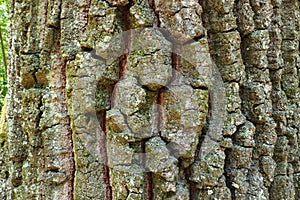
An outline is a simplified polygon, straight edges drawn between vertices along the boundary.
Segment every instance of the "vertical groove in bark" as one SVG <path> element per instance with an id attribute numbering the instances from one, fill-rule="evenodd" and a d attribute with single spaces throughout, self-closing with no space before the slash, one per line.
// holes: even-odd
<path id="1" fill-rule="evenodd" d="M 125 33 L 122 33 L 122 53 L 118 60 L 118 80 L 111 86 L 112 88 L 112 92 L 110 97 L 109 98 L 111 101 L 111 108 L 113 108 L 115 104 L 116 94 L 114 93 L 114 89 L 116 86 L 116 84 L 124 78 L 127 67 L 128 59 L 130 48 L 130 31 L 126 30 L 130 30 L 129 11 L 130 6 L 124 6 L 126 7 L 117 8 L 119 9 L 118 14 L 120 19 L 123 26 L 124 27 L 122 27 Z M 105 138 L 101 143 L 105 144 L 105 152 L 102 152 L 103 155 L 105 159 L 103 169 L 104 167 L 104 180 L 107 185 L 106 188 L 106 199 L 109 200 L 113 200 L 112 187 L 110 184 L 110 170 L 108 165 L 107 144 L 106 120 L 107 116 L 106 115 L 106 111 L 102 111 L 102 113 L 99 121 L 102 121 L 102 123 L 100 122 L 102 129 L 103 130 L 105 134 Z"/>
<path id="2" fill-rule="evenodd" d="M 153 189 L 154 188 L 153 183 L 153 176 L 152 172 L 146 172 L 146 192 L 147 190 L 146 196 L 146 200 L 154 200 Z"/>
<path id="3" fill-rule="evenodd" d="M 226 157 L 225 160 L 224 169 L 224 173 L 226 186 L 228 189 L 229 187 L 230 193 L 231 200 L 235 200 L 237 199 L 235 193 L 236 193 L 235 190 L 237 190 L 233 187 L 232 182 L 233 182 L 230 173 L 226 172 L 229 170 L 230 164 L 230 157 L 231 151 L 230 149 L 226 149 L 225 152 Z"/>
<path id="4" fill-rule="evenodd" d="M 184 175 L 186 180 L 188 184 L 188 196 L 189 200 L 197 200 L 199 195 L 199 189 L 197 188 L 197 184 L 195 182 L 191 181 L 189 181 L 189 179 L 191 175 L 191 167 L 192 165 L 188 167 L 182 170 L 184 170 Z M 195 156 L 195 161 L 193 162 L 197 162 L 196 159 L 197 156 Z M 180 162 L 179 165 L 180 166 L 181 166 Z M 197 150 L 196 153 L 198 152 Z M 197 153 L 196 155 L 198 155 Z"/>
<path id="5" fill-rule="evenodd" d="M 154 199 L 153 190 L 153 176 L 152 172 L 147 169 L 146 164 L 146 158 L 147 160 L 146 153 L 146 145 L 145 147 L 146 140 L 143 140 L 141 143 L 141 163 L 145 170 L 145 172 L 144 174 L 146 183 L 145 184 L 146 189 L 145 192 L 146 192 L 145 197 L 146 200 L 152 200 Z"/>
<path id="6" fill-rule="evenodd" d="M 60 62 L 57 67 L 57 73 L 62 74 L 58 78 L 59 85 L 53 85 L 53 90 L 58 94 L 60 101 L 60 111 L 65 118 L 60 122 L 63 123 L 66 129 L 66 138 L 62 137 L 60 138 L 65 141 L 66 145 L 61 147 L 63 149 L 65 148 L 68 153 L 64 156 L 67 156 L 67 160 L 65 164 L 66 169 L 60 169 L 65 172 L 67 177 L 66 183 L 67 181 L 68 187 L 67 196 L 65 197 L 61 194 L 61 198 L 67 198 L 71 200 L 74 200 L 75 194 L 75 176 L 76 168 L 74 151 L 73 138 L 73 132 L 71 128 L 71 122 L 68 105 L 67 104 L 66 83 L 67 85 L 67 64 L 66 62 L 71 60 L 64 60 L 60 52 L 61 48 L 61 44 L 63 43 L 62 39 L 62 33 L 64 26 L 61 22 L 63 9 L 62 6 L 62 0 L 58 0 L 58 7 L 53 7 L 57 13 L 57 15 L 54 23 L 60 24 L 58 27 L 60 31 L 59 37 L 57 39 L 56 47 L 56 51 L 52 54 L 57 54 L 60 60 Z"/>
<path id="7" fill-rule="evenodd" d="M 122 30 L 124 32 L 120 33 L 122 34 L 121 38 L 122 42 L 122 52 L 118 62 L 118 80 L 113 87 L 114 89 L 118 82 L 124 79 L 128 66 L 129 56 L 131 45 L 131 25 L 129 12 L 132 5 L 132 4 L 131 0 L 127 5 L 118 7 L 118 17 L 121 22 Z M 110 199 L 117 198 L 113 196 L 112 191 L 111 190 L 111 194 Z M 115 98 L 115 94 L 113 94 L 112 100 L 114 103 L 116 96 Z M 108 177 L 110 172 L 110 170 L 108 166 L 107 168 L 108 172 Z M 126 186 L 127 191 L 128 193 L 128 190 Z M 102 117 L 106 117 L 106 115 Z M 113 189 L 111 185 L 110 187 Z"/>
<path id="8" fill-rule="evenodd" d="M 160 21 L 158 13 L 157 14 L 156 9 L 155 0 L 148 0 L 149 5 L 152 11 L 152 14 L 154 18 L 153 26 L 156 27 L 160 27 Z"/>
<path id="9" fill-rule="evenodd" d="M 129 57 L 129 53 L 131 48 L 131 31 L 130 12 L 130 7 L 132 6 L 132 2 L 130 1 L 129 0 L 129 4 L 123 7 L 118 7 L 119 17 L 122 27 L 122 38 L 121 38 L 123 42 L 122 45 L 122 51 L 121 55 L 119 59 L 119 65 L 118 63 L 119 69 L 119 80 L 122 80 L 124 77 L 127 70 L 128 61 Z"/>
<path id="10" fill-rule="evenodd" d="M 113 199 L 112 194 L 112 188 L 110 184 L 110 176 L 108 163 L 107 150 L 107 144 L 106 119 L 106 110 L 102 110 L 104 111 L 99 111 L 96 113 L 101 129 L 99 130 L 101 130 L 99 134 L 100 135 L 100 139 L 99 143 L 101 144 L 100 148 L 100 152 L 103 158 L 103 175 L 104 183 L 106 184 L 106 188 L 105 191 L 106 195 L 105 195 L 107 200 L 111 200 Z"/>
<path id="11" fill-rule="evenodd" d="M 157 113 L 157 123 L 156 121 L 157 126 L 158 136 L 162 137 L 161 136 L 161 132 L 163 120 L 163 112 L 162 108 L 164 100 L 163 93 L 163 92 L 165 89 L 164 87 L 160 89 L 156 92 L 156 97 L 155 104 L 156 102 L 156 107 L 154 112 Z"/>
<path id="12" fill-rule="evenodd" d="M 69 170 L 69 179 L 70 183 L 69 190 L 70 195 L 69 198 L 70 200 L 74 200 L 74 189 L 75 185 L 74 184 L 76 168 L 75 164 L 74 155 L 73 137 L 73 133 L 71 127 L 71 122 L 70 117 L 68 114 L 66 117 L 66 123 L 68 135 L 69 147 L 67 147 L 69 152 L 69 156 L 70 162 L 67 170 Z M 63 110 L 67 113 L 68 113 L 68 111 L 66 89 L 66 64 L 64 64 L 62 69 L 61 72 L 63 76 L 62 84 L 63 83 L 62 87 L 63 93 L 62 91 L 64 106 Z"/>
<path id="13" fill-rule="evenodd" d="M 56 187 L 51 186 L 55 181 L 48 183 L 51 189 L 45 193 L 48 195 L 56 195 L 62 198 L 73 200 L 74 198 L 74 183 L 76 167 L 75 167 L 73 139 L 73 133 L 71 127 L 71 121 L 68 112 L 66 89 L 67 78 L 66 71 L 66 64 L 67 60 L 63 60 L 60 53 L 60 50 L 62 42 L 62 30 L 63 26 L 59 20 L 58 23 L 58 27 L 50 27 L 54 32 L 58 32 L 55 39 L 54 37 L 52 50 L 50 54 L 54 59 L 50 63 L 54 70 L 49 73 L 52 78 L 49 84 L 49 90 L 57 95 L 57 102 L 49 97 L 50 104 L 56 104 L 55 109 L 57 109 L 56 114 L 60 114 L 60 118 L 59 122 L 55 123 L 48 121 L 45 126 L 47 127 L 43 134 L 45 150 L 46 160 L 45 166 L 46 178 L 49 176 L 56 176 L 56 173 L 63 173 L 66 177 L 64 181 L 60 182 L 61 180 L 58 179 L 57 185 L 65 184 L 65 188 L 59 189 L 54 188 Z M 57 142 L 57 148 L 61 149 L 61 152 L 58 153 L 51 149 L 49 141 Z M 61 164 L 57 165 L 48 161 L 49 157 L 51 158 L 52 156 L 56 156 L 60 163 Z M 61 16 L 62 9 L 61 6 L 61 0 L 59 5 L 58 10 L 57 16 Z M 58 131 L 57 135 L 52 133 Z"/>

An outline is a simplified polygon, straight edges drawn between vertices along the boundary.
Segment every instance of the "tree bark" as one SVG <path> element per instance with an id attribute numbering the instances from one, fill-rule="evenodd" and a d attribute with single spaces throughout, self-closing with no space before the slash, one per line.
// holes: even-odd
<path id="1" fill-rule="evenodd" d="M 300 187 L 299 136 L 300 132 L 299 49 L 300 9 L 298 0 L 227 0 L 191 1 L 176 0 L 77 0 L 11 1 L 10 49 L 8 73 L 9 91 L 7 99 L 6 118 L 0 134 L 0 198 L 4 200 L 33 199 L 47 200 L 130 199 L 140 200 L 179 199 L 231 199 L 235 200 L 248 199 L 300 199 Z"/>

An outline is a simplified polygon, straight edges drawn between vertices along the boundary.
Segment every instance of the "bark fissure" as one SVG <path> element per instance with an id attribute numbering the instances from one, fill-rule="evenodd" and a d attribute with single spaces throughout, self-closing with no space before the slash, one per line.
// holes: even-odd
<path id="1" fill-rule="evenodd" d="M 124 77 L 127 70 L 127 68 L 129 56 L 131 45 L 131 26 L 130 17 L 129 12 L 130 14 L 130 8 L 132 5 L 131 1 L 129 4 L 123 7 L 118 7 L 119 17 L 119 18 L 121 21 L 122 28 L 123 32 L 121 33 L 122 35 L 122 42 L 123 40 L 122 47 L 122 54 L 119 59 L 119 73 L 118 71 L 119 76 L 119 80 L 122 80 Z"/>
<path id="2" fill-rule="evenodd" d="M 147 190 L 146 196 L 146 200 L 154 200 L 153 187 L 154 189 L 153 180 L 153 173 L 151 172 L 146 172 L 146 192 Z"/>
<path id="3" fill-rule="evenodd" d="M 38 104 L 38 108 L 40 108 L 39 112 L 36 118 L 36 131 L 39 131 L 40 129 L 40 122 L 42 118 L 43 113 L 43 109 L 42 111 L 41 109 L 43 105 L 43 96 L 41 92 L 41 95 L 38 101 L 39 102 Z"/>
<path id="4" fill-rule="evenodd" d="M 154 192 L 153 187 L 154 189 L 153 180 L 153 174 L 146 166 L 146 158 L 147 160 L 146 151 L 146 145 L 147 139 L 141 141 L 141 155 L 140 160 L 141 158 L 141 163 L 145 171 L 144 175 L 145 177 L 145 184 L 146 190 L 145 199 L 148 200 L 153 200 L 154 198 Z"/>
<path id="5" fill-rule="evenodd" d="M 102 169 L 102 178 L 104 182 L 105 186 L 105 199 L 110 200 L 112 200 L 113 199 L 112 194 L 112 187 L 110 183 L 110 172 L 108 164 L 107 145 L 107 128 L 106 115 L 107 111 L 104 109 L 105 110 L 100 110 L 96 111 L 96 115 L 100 126 L 99 139 L 101 159 Z"/>
<path id="6" fill-rule="evenodd" d="M 76 168 L 74 148 L 73 133 L 71 126 L 71 120 L 69 108 L 67 104 L 67 98 L 68 100 L 67 91 L 67 62 L 70 62 L 75 59 L 71 57 L 67 58 L 63 57 L 61 50 L 63 25 L 61 20 L 63 19 L 62 15 L 63 9 L 62 4 L 62 0 L 58 0 L 58 7 L 54 8 L 55 10 L 56 16 L 50 20 L 50 24 L 54 26 L 58 25 L 57 27 L 59 31 L 57 39 L 56 44 L 54 42 L 54 47 L 57 47 L 50 54 L 57 54 L 60 60 L 56 70 L 60 73 L 60 80 L 61 86 L 55 86 L 54 90 L 61 96 L 61 112 L 65 112 L 65 116 L 64 125 L 66 126 L 67 136 L 67 140 L 66 149 L 68 149 L 68 166 L 66 170 L 67 175 L 69 176 L 67 181 L 69 182 L 68 187 L 68 197 L 70 200 L 74 200 L 75 196 L 75 176 Z M 48 4 L 47 9 L 48 11 L 49 6 Z M 52 14 L 51 12 L 47 14 Z"/>
<path id="7" fill-rule="evenodd" d="M 197 184 L 195 182 L 191 181 L 189 181 L 189 179 L 191 175 L 191 166 L 193 165 L 190 165 L 190 166 L 184 169 L 182 169 L 184 174 L 184 178 L 185 178 L 188 184 L 188 189 L 189 195 L 188 193 L 189 199 L 190 200 L 197 200 L 198 198 L 199 193 L 199 189 L 197 188 Z M 181 162 L 179 159 L 179 168 L 182 168 Z"/>
<path id="8" fill-rule="evenodd" d="M 230 163 L 231 162 L 230 159 L 230 155 L 231 151 L 230 149 L 226 149 L 225 152 L 226 157 L 225 158 L 224 170 L 225 182 L 227 188 L 229 188 L 231 196 L 231 200 L 236 200 L 236 196 L 235 193 L 236 189 L 237 188 L 233 187 L 232 183 L 232 179 L 231 175 L 226 171 L 229 169 Z"/>
<path id="9" fill-rule="evenodd" d="M 62 93 L 61 93 L 63 100 L 63 107 L 66 112 L 66 123 L 68 134 L 69 148 L 68 146 L 69 152 L 69 159 L 70 165 L 68 170 L 70 170 L 70 175 L 69 179 L 70 183 L 69 190 L 70 200 L 74 200 L 75 181 L 75 176 L 76 168 L 74 151 L 73 138 L 73 133 L 71 127 L 71 121 L 69 113 L 67 104 L 66 85 L 67 76 L 66 75 L 66 63 L 63 63 L 61 70 L 62 78 Z"/>
<path id="10" fill-rule="evenodd" d="M 153 27 L 160 27 L 160 22 L 159 15 L 156 10 L 155 0 L 148 0 L 149 5 L 152 11 L 152 14 L 154 18 Z"/>
<path id="11" fill-rule="evenodd" d="M 104 183 L 106 184 L 105 195 L 106 193 L 106 198 L 107 200 L 111 200 L 113 199 L 112 194 L 112 187 L 110 184 L 110 175 L 108 163 L 107 148 L 107 144 L 106 119 L 106 110 L 104 110 L 96 113 L 100 124 L 101 130 L 102 130 L 100 134 L 100 141 L 101 147 L 100 151 L 102 156 L 103 156 L 103 162 L 102 160 L 103 166 L 103 175 Z"/>
<path id="12" fill-rule="evenodd" d="M 118 60 L 118 66 L 117 70 L 118 80 L 111 85 L 111 92 L 109 98 L 111 102 L 110 108 L 106 111 L 101 111 L 101 114 L 99 114 L 98 118 L 100 122 L 102 129 L 104 132 L 103 141 L 99 142 L 102 144 L 105 144 L 102 150 L 102 155 L 104 156 L 105 162 L 104 160 L 105 165 L 103 166 L 104 172 L 104 181 L 106 184 L 106 199 L 111 200 L 114 198 L 113 193 L 113 188 L 111 184 L 110 172 L 110 168 L 108 165 L 107 142 L 107 124 L 106 120 L 107 116 L 106 115 L 107 111 L 114 107 L 116 99 L 115 88 L 118 83 L 124 79 L 126 74 L 129 57 L 130 50 L 131 46 L 131 25 L 129 13 L 129 10 L 132 5 L 132 1 L 126 6 L 117 7 L 117 16 L 121 23 L 122 30 L 123 30 L 121 39 L 122 41 L 122 53 Z M 122 114 L 126 123 L 128 124 L 126 115 Z M 129 189 L 125 186 L 126 190 L 128 194 Z M 101 61 L 103 59 L 100 57 Z"/>
<path id="13" fill-rule="evenodd" d="M 164 99 L 163 93 L 165 89 L 166 88 L 162 88 L 158 90 L 156 94 L 156 110 L 153 112 L 157 113 L 157 120 L 156 118 L 157 129 L 158 133 L 157 133 L 161 138 L 161 132 L 163 120 L 163 112 L 162 108 L 164 100 L 163 97 Z"/>

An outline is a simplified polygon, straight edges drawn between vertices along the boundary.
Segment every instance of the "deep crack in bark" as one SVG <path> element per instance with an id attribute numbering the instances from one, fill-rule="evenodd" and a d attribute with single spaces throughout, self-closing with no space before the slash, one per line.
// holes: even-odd
<path id="1" fill-rule="evenodd" d="M 156 10 L 155 0 L 148 0 L 149 5 L 152 11 L 152 12 L 154 19 L 153 25 L 155 28 L 160 27 L 160 22 L 159 15 Z"/>
<path id="2" fill-rule="evenodd" d="M 122 7 L 118 7 L 118 11 L 117 16 L 120 20 L 122 24 L 122 30 L 123 28 L 122 37 L 122 55 L 118 59 L 118 70 L 117 68 L 118 79 L 115 83 L 111 85 L 110 101 L 111 101 L 110 109 L 114 107 L 116 96 L 114 89 L 117 83 L 123 79 L 127 70 L 127 66 L 128 62 L 130 49 L 131 45 L 131 30 L 130 32 L 131 26 L 129 12 L 130 7 L 132 6 L 132 1 L 127 5 Z M 103 131 L 100 136 L 100 144 L 104 144 L 100 150 L 104 160 L 103 173 L 104 181 L 106 185 L 106 200 L 113 200 L 112 187 L 110 184 L 110 169 L 108 165 L 107 148 L 107 143 L 106 120 L 106 110 L 96 112 L 97 116 L 100 123 L 101 128 Z"/>
<path id="3" fill-rule="evenodd" d="M 66 120 L 68 132 L 68 139 L 70 143 L 69 145 L 70 151 L 69 153 L 71 154 L 70 157 L 70 164 L 71 169 L 69 169 L 70 171 L 70 180 L 69 180 L 71 185 L 70 188 L 71 186 L 69 193 L 70 191 L 70 196 L 71 200 L 75 199 L 74 198 L 74 190 L 75 186 L 74 184 L 76 167 L 75 162 L 74 148 L 73 141 L 73 133 L 71 127 L 71 121 L 70 117 L 68 113 L 68 107 L 66 103 L 67 98 L 66 93 L 66 63 L 64 62 L 61 69 L 61 72 L 63 76 L 62 79 L 63 84 L 62 89 L 62 94 L 64 102 L 64 106 L 66 111 Z"/>
<path id="4" fill-rule="evenodd" d="M 102 159 L 103 164 L 102 168 L 103 172 L 103 179 L 105 184 L 106 184 L 105 188 L 105 192 L 106 200 L 112 200 L 112 188 L 110 184 L 110 178 L 108 162 L 107 151 L 107 144 L 106 121 L 106 110 L 104 110 L 96 112 L 97 117 L 100 124 L 101 129 L 100 130 L 100 139 L 99 143 L 101 144 L 100 149 L 101 155 L 103 156 Z"/>
<path id="5" fill-rule="evenodd" d="M 145 198 L 147 200 L 154 200 L 154 194 L 153 187 L 154 189 L 153 182 L 153 173 L 149 171 L 150 170 L 146 168 L 146 159 L 147 159 L 146 155 L 146 151 L 145 144 L 147 140 L 147 139 L 143 140 L 142 139 L 141 146 L 141 163 L 145 170 L 145 175 L 146 185 L 145 183 L 146 189 L 145 187 L 146 191 Z"/>

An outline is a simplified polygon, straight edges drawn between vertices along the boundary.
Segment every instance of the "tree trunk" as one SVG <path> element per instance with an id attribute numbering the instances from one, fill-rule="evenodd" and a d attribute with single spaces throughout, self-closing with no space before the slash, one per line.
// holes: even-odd
<path id="1" fill-rule="evenodd" d="M 191 1 L 175 0 L 60 0 L 25 0 L 11 2 L 9 84 L 9 93 L 7 99 L 6 119 L 0 133 L 0 199 L 80 200 L 97 199 L 115 200 L 206 199 L 300 199 L 299 126 L 300 122 L 299 61 L 299 2 L 295 0 L 226 0 Z"/>

